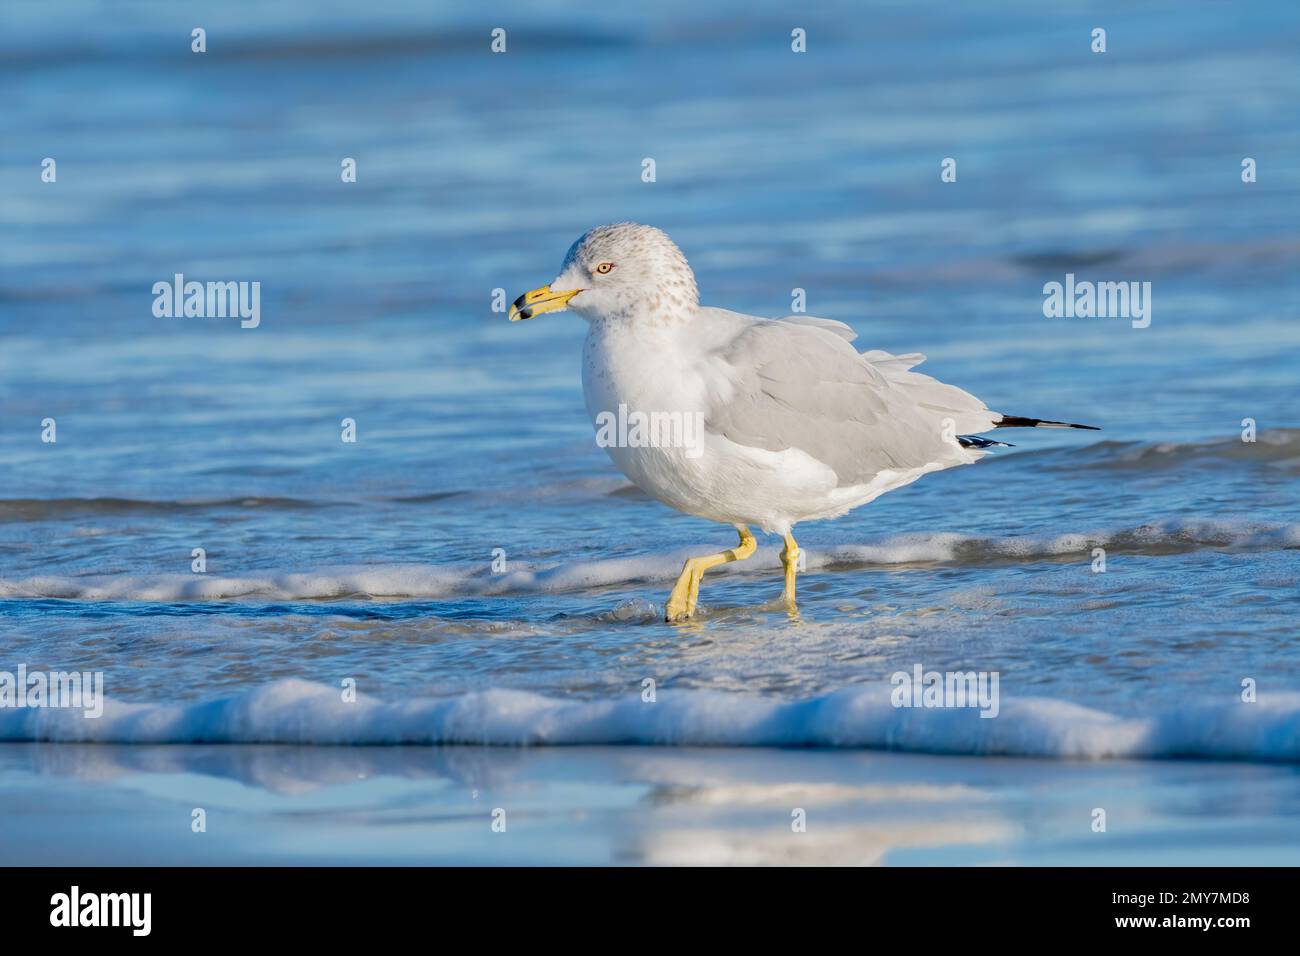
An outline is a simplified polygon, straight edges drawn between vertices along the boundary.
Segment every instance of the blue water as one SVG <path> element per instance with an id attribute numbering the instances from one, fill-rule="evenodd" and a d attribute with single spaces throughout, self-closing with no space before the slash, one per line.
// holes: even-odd
<path id="1" fill-rule="evenodd" d="M 1300 609 L 1300 169 L 1300 44 L 1295 4 L 1141 4 L 822 5 L 790 11 L 730 1 L 615 9 L 501 3 L 452 11 L 417 3 L 266 5 L 131 3 L 6 4 L 0 15 L 5 131 L 0 183 L 0 668 L 103 670 L 111 697 L 158 704 L 212 699 L 292 678 L 335 686 L 346 677 L 388 702 L 504 687 L 598 702 L 657 686 L 795 701 L 913 667 L 1000 671 L 1004 696 L 1050 698 L 1135 717 L 1234 702 L 1247 676 L 1266 694 L 1300 689 L 1294 621 Z M 929 476 L 837 521 L 800 527 L 809 562 L 796 619 L 773 603 L 781 587 L 773 540 L 750 564 L 706 577 L 698 622 L 665 626 L 661 605 L 683 556 L 731 544 L 731 530 L 671 512 L 630 486 L 596 445 L 578 381 L 583 322 L 560 315 L 513 327 L 491 305 L 552 279 L 570 242 L 593 225 L 626 218 L 666 229 L 692 261 L 705 303 L 769 316 L 789 313 L 792 288 L 806 289 L 808 312 L 852 323 L 861 348 L 926 352 L 925 370 L 1011 413 L 1100 424 L 1097 433 L 1014 432 L 1013 447 L 974 466 Z M 1153 283 L 1153 321 L 1044 318 L 1042 286 L 1066 276 Z M 151 286 L 174 276 L 262 283 L 262 321 L 154 317 Z M 1089 30 L 1107 27 L 1108 53 L 1089 52 Z M 188 51 L 193 26 L 208 29 L 208 53 Z M 790 52 L 791 27 L 808 29 L 808 53 Z M 40 159 L 57 158 L 58 182 L 40 182 Z M 939 182 L 942 158 L 958 159 L 957 183 Z M 495 26 L 508 29 L 507 54 L 489 52 Z M 358 160 L 358 182 L 340 182 L 342 157 Z M 1241 183 L 1243 156 L 1258 161 L 1258 182 Z M 57 420 L 57 443 L 41 442 L 42 419 Z M 357 422 L 358 442 L 340 441 L 341 419 Z M 641 181 L 642 158 L 655 158 L 657 181 Z M 191 549 L 202 547 L 208 570 L 191 572 Z M 1244 418 L 1257 421 L 1257 442 L 1241 441 Z"/>

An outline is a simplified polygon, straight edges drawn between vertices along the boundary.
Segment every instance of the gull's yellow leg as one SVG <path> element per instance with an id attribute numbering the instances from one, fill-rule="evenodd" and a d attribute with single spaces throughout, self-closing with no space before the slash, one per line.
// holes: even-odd
<path id="1" fill-rule="evenodd" d="M 749 558 L 756 551 L 756 540 L 746 526 L 737 526 L 740 541 L 737 547 L 710 555 L 688 558 L 667 602 L 666 609 L 666 620 L 672 622 L 687 619 L 695 613 L 700 584 L 705 571 L 722 564 Z"/>
<path id="2" fill-rule="evenodd" d="M 794 606 L 796 602 L 796 577 L 799 554 L 799 548 L 791 533 L 786 533 L 784 537 L 785 547 L 780 556 L 784 570 L 784 591 L 783 596 L 785 603 L 789 606 Z"/>

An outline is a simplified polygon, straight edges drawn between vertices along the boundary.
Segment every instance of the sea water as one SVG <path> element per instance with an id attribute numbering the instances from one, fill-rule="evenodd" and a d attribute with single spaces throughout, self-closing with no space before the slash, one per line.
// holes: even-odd
<path id="1" fill-rule="evenodd" d="M 215 6 L 201 12 L 208 52 L 191 52 L 195 14 L 167 3 L 7 5 L 0 14 L 6 145 L 0 176 L 0 670 L 102 672 L 107 705 L 97 722 L 59 711 L 0 710 L 0 736 L 8 740 L 779 744 L 1071 756 L 1176 755 L 1294 760 L 1300 757 L 1300 362 L 1300 186 L 1294 5 L 1149 4 L 1107 12 L 1108 52 L 1090 51 L 1091 9 L 1012 2 L 927 12 L 902 3 L 869 17 L 847 2 L 791 13 L 741 3 L 537 11 L 523 4 L 451 12 L 413 3 Z M 1009 413 L 1098 424 L 1102 432 L 1000 431 L 1014 445 L 972 466 L 931 475 L 839 520 L 796 529 L 807 559 L 797 616 L 780 607 L 779 540 L 765 539 L 755 559 L 707 574 L 695 623 L 664 625 L 662 604 L 684 557 L 732 545 L 732 530 L 673 512 L 642 494 L 612 467 L 584 411 L 579 376 L 583 321 L 565 314 L 511 326 L 493 304 L 552 279 L 569 244 L 590 226 L 627 218 L 664 227 L 690 257 L 706 304 L 780 317 L 795 307 L 854 325 L 859 348 L 928 354 L 922 369 Z M 890 707 L 890 676 L 915 669 L 998 674 L 1000 714 Z M 1121 317 L 1044 315 L 1045 285 L 1077 281 L 1150 283 L 1148 326 Z M 153 286 L 185 280 L 260 284 L 260 317 L 155 314 Z M 794 26 L 807 29 L 807 53 L 790 50 Z M 507 29 L 506 53 L 491 52 L 494 27 Z"/>

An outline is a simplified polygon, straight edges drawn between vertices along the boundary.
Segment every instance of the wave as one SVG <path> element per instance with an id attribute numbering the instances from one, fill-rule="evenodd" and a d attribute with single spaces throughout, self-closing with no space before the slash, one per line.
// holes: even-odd
<path id="1" fill-rule="evenodd" d="M 1258 432 L 1255 442 L 1243 442 L 1238 436 L 1191 442 L 1148 442 L 1105 440 L 1081 447 L 1005 451 L 998 458 L 1060 459 L 1060 468 L 1116 471 L 1179 469 L 1198 464 L 1256 464 L 1300 475 L 1300 429 L 1272 428 Z M 358 500 L 336 501 L 270 496 L 232 496 L 217 499 L 155 500 L 114 497 L 20 498 L 0 499 L 0 522 L 42 521 L 90 515 L 161 515 L 230 510 L 306 510 L 357 505 Z M 620 476 L 602 475 L 548 482 L 542 487 L 485 489 L 446 489 L 411 495 L 381 497 L 373 500 L 398 505 L 435 505 L 452 498 L 489 501 L 510 501 L 567 498 L 587 500 L 594 495 L 621 498 L 646 498 L 644 492 Z"/>
<path id="2" fill-rule="evenodd" d="M 543 593 L 561 593 L 674 580 L 686 556 L 701 551 L 699 546 L 664 553 L 545 566 L 510 561 L 504 573 L 493 573 L 488 564 L 451 566 L 405 564 L 328 567 L 308 571 L 264 570 L 236 576 L 171 573 L 107 576 L 38 576 L 0 580 L 0 599 L 55 599 L 97 601 L 179 602 L 235 599 L 283 601 L 359 598 L 447 600 Z M 808 570 L 845 570 L 853 568 L 933 564 L 977 566 L 1007 561 L 1049 560 L 1090 556 L 1093 548 L 1103 547 L 1113 554 L 1167 555 L 1202 550 L 1269 551 L 1300 548 L 1300 523 L 1266 523 L 1245 519 L 1172 519 L 1130 528 L 1038 536 L 980 536 L 951 532 L 901 534 L 872 543 L 805 547 Z M 749 563 L 717 569 L 715 575 L 763 572 L 780 567 L 777 547 L 762 547 Z"/>
<path id="3" fill-rule="evenodd" d="M 1100 759 L 1174 757 L 1300 762 L 1300 692 L 1263 696 L 1256 702 L 1194 703 L 1154 716 L 1124 717 L 1048 698 L 1003 699 L 997 716 L 985 719 L 974 709 L 910 709 L 891 706 L 889 685 L 859 685 L 803 701 L 785 701 L 704 691 L 660 689 L 657 703 L 642 702 L 638 690 L 619 700 L 558 700 L 527 691 L 494 689 L 449 698 L 383 702 L 362 696 L 346 703 L 338 689 L 299 680 L 281 680 L 225 698 L 190 704 L 130 703 L 107 699 L 101 717 L 85 718 L 80 710 L 40 708 L 0 709 L 0 740 L 128 744 L 211 743 L 323 745 L 493 745 L 497 746 L 628 745 L 851 748 L 942 754 Z"/>
<path id="4" fill-rule="evenodd" d="M 295 511 L 350 507 L 369 501 L 398 506 L 435 505 L 455 497 L 488 502 L 561 499 L 588 501 L 594 495 L 625 498 L 647 497 L 642 491 L 619 476 L 596 476 L 577 479 L 552 481 L 542 486 L 525 489 L 449 489 L 410 495 L 377 497 L 372 499 L 316 500 L 279 496 L 244 495 L 220 498 L 169 500 L 112 497 L 16 498 L 0 499 L 0 522 L 48 521 L 87 516 L 167 515 L 221 511 Z M 244 476 L 253 470 L 245 467 L 237 470 Z"/>
<path id="5" fill-rule="evenodd" d="M 52 498 L 48 499 L 26 498 L 0 499 L 0 522 L 40 521 L 74 516 L 101 515 L 107 516 L 140 514 L 165 515 L 216 510 L 246 509 L 283 510 L 299 510 L 328 507 L 328 504 L 284 497 L 247 496 L 212 500 L 150 500 L 109 497 L 83 498 Z"/>
<path id="6" fill-rule="evenodd" d="M 1082 271 L 1103 267 L 1116 274 L 1152 276 L 1164 274 L 1277 264 L 1290 266 L 1300 254 L 1300 243 L 1290 236 L 1255 238 L 1248 242 L 1236 243 L 1225 237 L 1217 241 L 1188 241 L 1180 238 L 1169 241 L 1157 241 L 1131 248 L 1109 247 L 1104 246 L 1088 249 L 1048 248 L 1011 255 L 1002 261 L 1011 267 L 1029 271 L 1036 276 L 1045 271 Z"/>
<path id="7" fill-rule="evenodd" d="M 1289 473 L 1300 474 L 1300 429 L 1284 428 L 1271 428 L 1257 432 L 1254 442 L 1245 442 L 1238 436 L 1191 442 L 1141 442 L 1103 441 L 1069 452 L 1069 467 L 1074 468 L 1132 470 L 1182 469 L 1190 465 L 1209 465 L 1222 462 L 1238 466 L 1242 464 L 1257 464 L 1279 469 Z M 1059 448 L 1022 454 L 1043 455 L 1057 453 Z"/>
<path id="8" fill-rule="evenodd" d="M 345 59 L 365 60 L 478 54 L 483 45 L 482 30 L 450 23 L 431 30 L 426 23 L 398 23 L 392 28 L 375 28 L 342 20 L 317 25 L 312 32 L 277 29 L 275 25 L 259 25 L 227 34 L 222 56 L 227 60 L 262 61 L 308 60 L 314 63 Z M 152 21 L 133 29 L 100 35 L 94 44 L 68 44 L 25 33 L 27 44 L 0 44 L 0 67 L 20 67 L 34 62 L 85 64 L 99 61 L 134 60 L 139 64 L 141 48 L 150 50 L 150 62 L 189 55 L 188 38 L 180 53 L 164 34 L 152 32 Z M 563 30 L 543 23 L 528 23 L 528 40 L 544 49 L 577 51 L 617 48 L 663 41 L 652 33 L 639 36 L 614 28 L 587 28 L 578 22 Z"/>
<path id="9" fill-rule="evenodd" d="M 896 536 L 877 545 L 844 545 L 827 548 L 808 558 L 810 568 L 817 562 L 826 568 L 883 564 L 937 563 L 976 565 L 1008 560 L 1026 561 L 1089 555 L 1098 546 L 1113 554 L 1166 555 L 1212 549 L 1251 552 L 1300 548 L 1300 523 L 1276 523 L 1244 519 L 1211 519 L 1183 518 L 1165 520 L 1123 529 L 1030 536 L 984 537 L 958 533 L 933 533 Z"/>

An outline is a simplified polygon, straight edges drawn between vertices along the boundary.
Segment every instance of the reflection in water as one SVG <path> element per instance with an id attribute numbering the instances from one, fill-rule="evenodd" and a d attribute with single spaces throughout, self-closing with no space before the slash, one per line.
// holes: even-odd
<path id="1" fill-rule="evenodd" d="M 1090 862 L 1103 845 L 1090 828 L 1092 808 L 1104 805 L 1112 821 L 1105 852 L 1156 855 L 1177 862 L 1207 861 L 1233 847 L 1235 862 L 1259 862 L 1300 847 L 1300 771 L 1293 767 L 1186 762 L 1070 762 L 802 750 L 655 748 L 308 747 L 229 745 L 116 746 L 0 744 L 0 778 L 10 796 L 0 832 L 10 862 L 39 859 L 45 840 L 30 836 L 57 826 L 99 862 L 423 862 L 727 864 L 865 864 L 955 862 Z M 205 806 L 222 839 L 195 843 L 188 829 L 189 807 Z M 1243 849 L 1242 834 L 1268 818 L 1268 846 Z M 492 840 L 490 813 L 505 808 L 509 835 Z"/>

